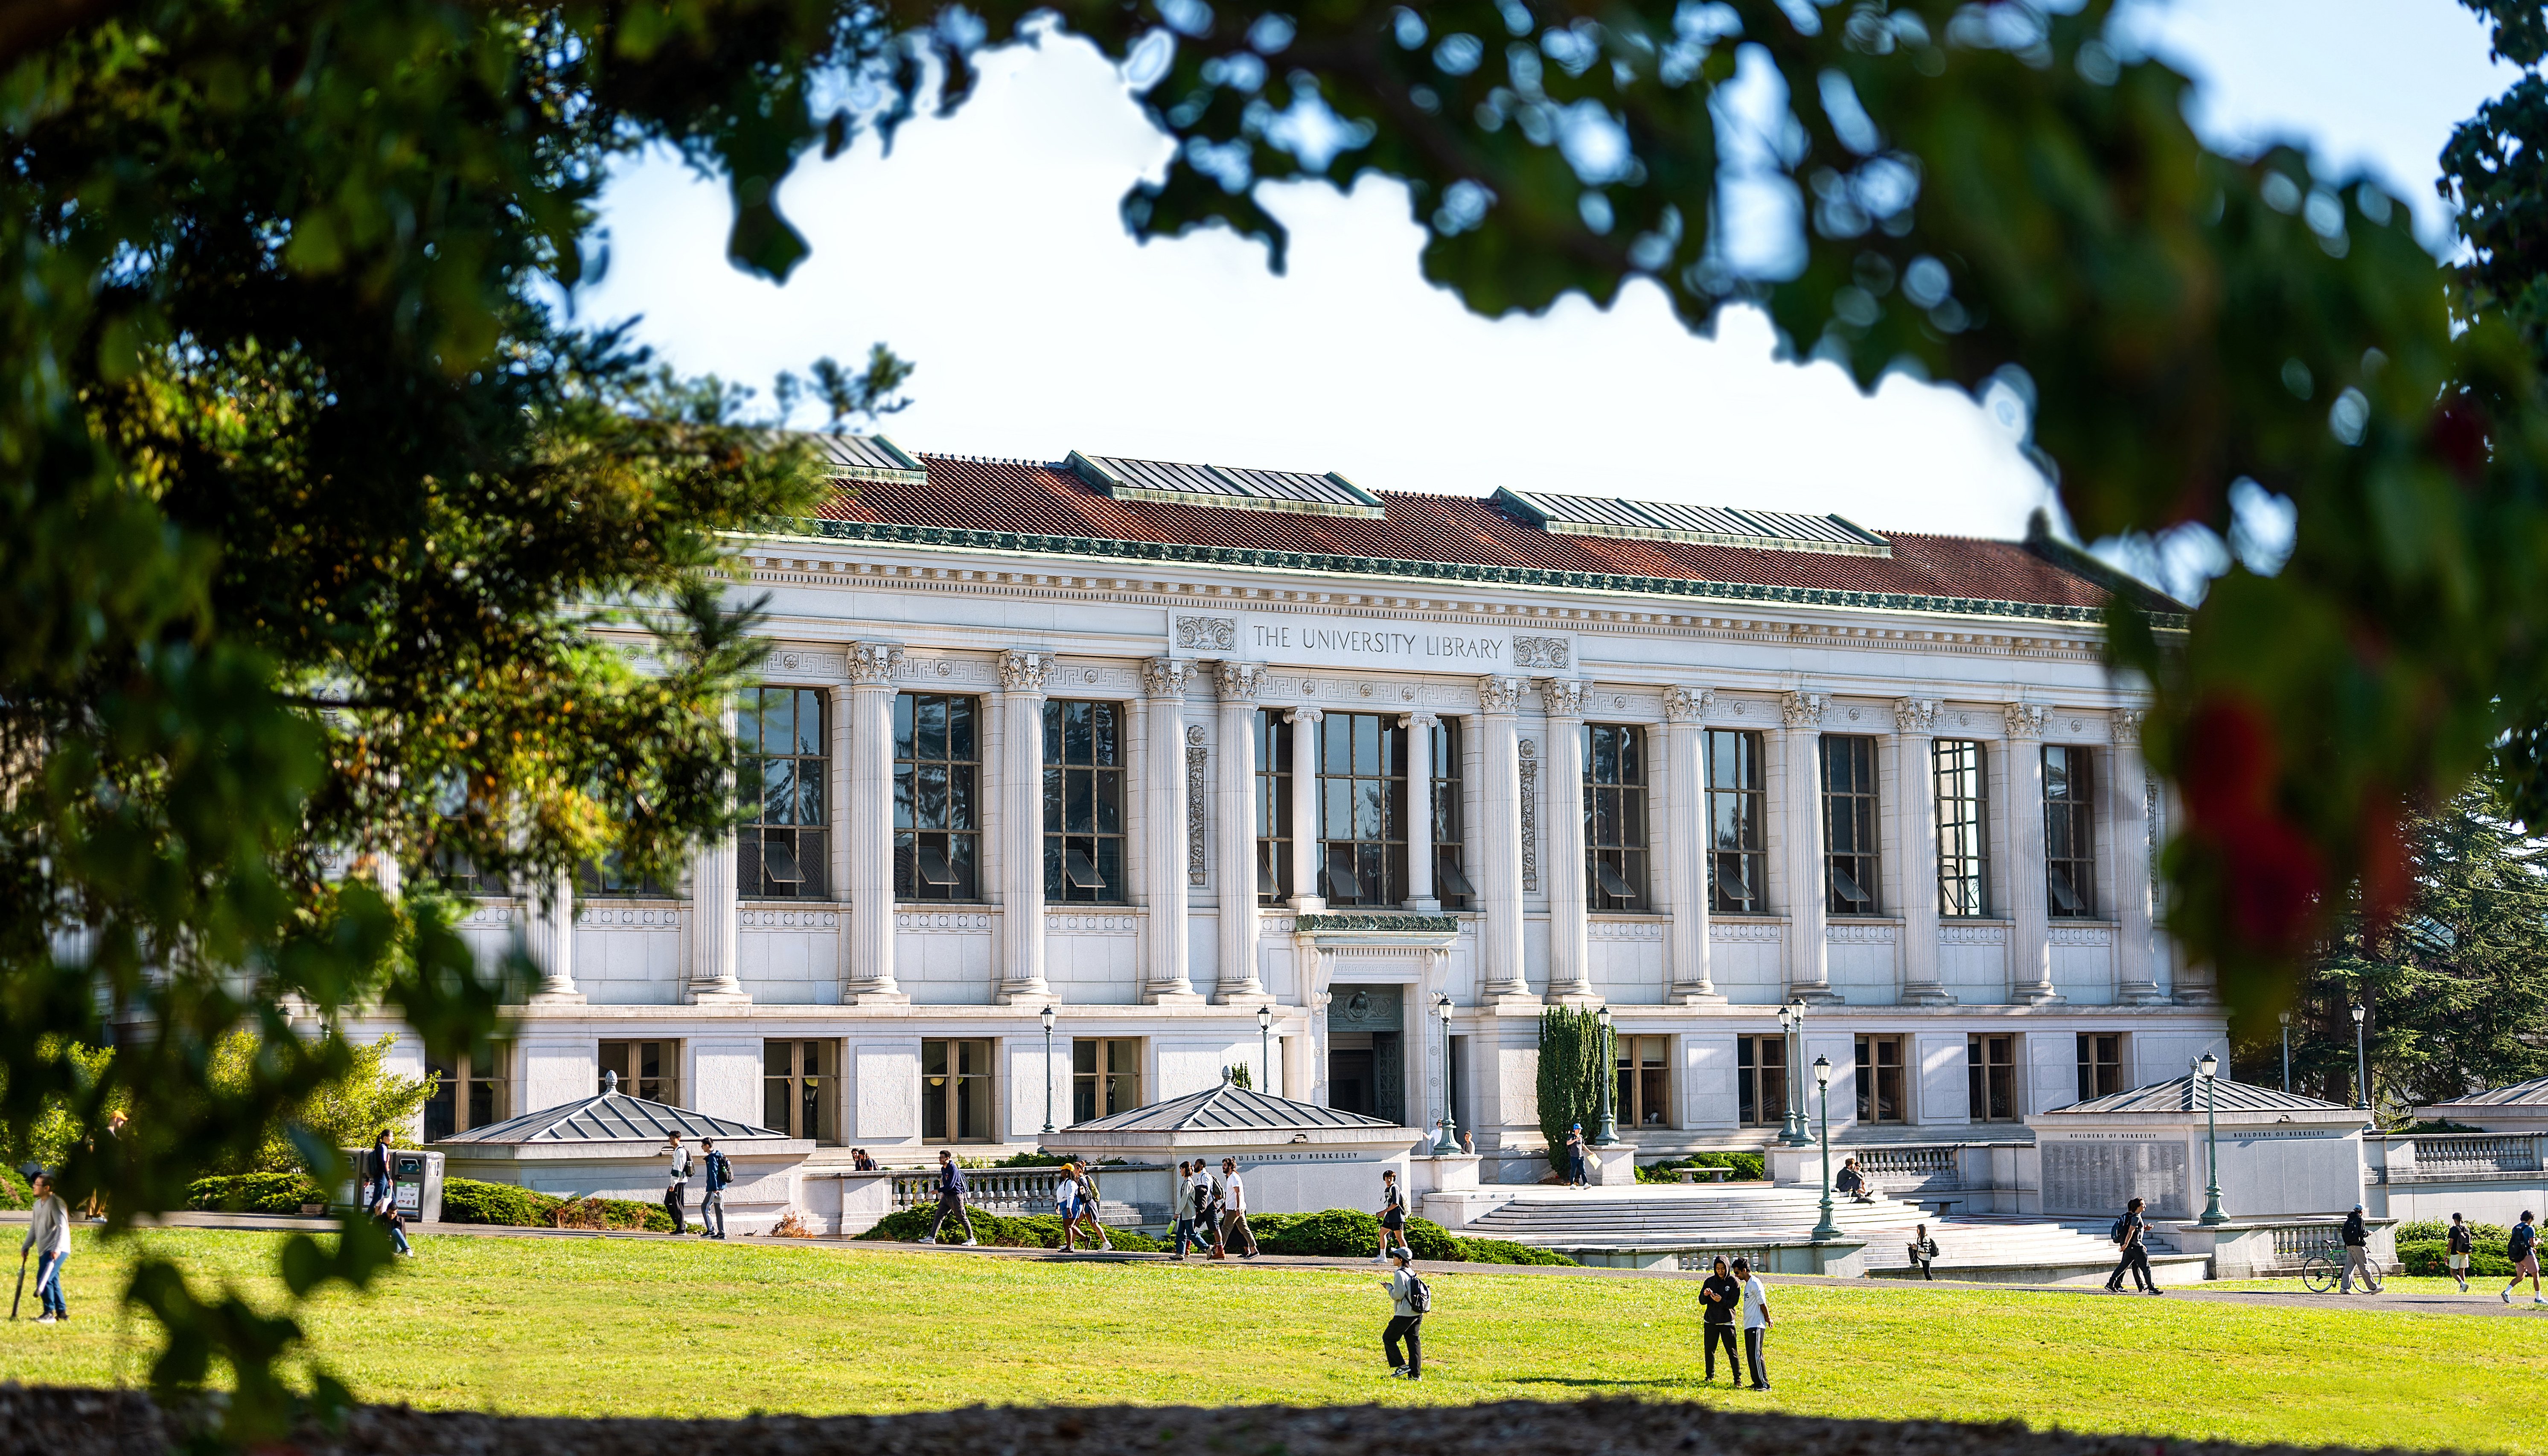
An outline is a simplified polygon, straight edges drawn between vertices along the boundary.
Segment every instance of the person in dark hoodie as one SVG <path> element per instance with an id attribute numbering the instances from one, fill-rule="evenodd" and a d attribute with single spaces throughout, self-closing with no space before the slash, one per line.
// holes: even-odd
<path id="1" fill-rule="evenodd" d="M 1743 1286 L 1731 1277 L 1727 1259 L 1720 1255 L 1714 1259 L 1710 1276 L 1701 1284 L 1701 1296 L 1704 1308 L 1702 1323 L 1706 1379 L 1712 1382 L 1717 1346 L 1722 1342 L 1728 1365 L 1730 1382 L 1739 1388 L 1743 1383 L 1743 1366 L 1735 1330 L 1735 1320 L 1742 1302 Z"/>
<path id="2" fill-rule="evenodd" d="M 2369 1233 L 2362 1205 L 2358 1203 L 2351 1208 L 2342 1226 L 2340 1235 L 2344 1250 L 2345 1262 L 2339 1292 L 2350 1294 L 2357 1276 L 2361 1281 L 2366 1292 L 2376 1295 L 2383 1291 L 2370 1266 L 2368 1250 Z"/>

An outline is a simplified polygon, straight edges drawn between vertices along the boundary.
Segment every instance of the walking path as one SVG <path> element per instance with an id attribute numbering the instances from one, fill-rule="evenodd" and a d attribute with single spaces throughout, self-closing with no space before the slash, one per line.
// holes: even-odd
<path id="1" fill-rule="evenodd" d="M 2525 1294 L 2509 1307 L 2499 1300 L 2491 1283 L 2482 1282 L 2465 1296 L 2452 1291 L 2397 1290 L 2376 1296 L 2313 1295 L 2302 1289 L 2208 1289 L 2200 1286 L 2172 1288 L 2160 1298 L 2173 1302 L 2241 1304 L 2265 1307 L 2394 1314 L 2548 1319 L 2548 1307 L 2530 1305 Z M 783 1241 L 863 1252 L 885 1251 L 1051 1262 L 1103 1263 L 1167 1262 L 1165 1254 L 1115 1252 L 1066 1254 L 1056 1249 L 877 1242 L 831 1235 Z M 1915 1298 L 1936 1292 L 2049 1295 L 2086 1299 L 2142 1299 L 2148 1296 L 2106 1294 L 2094 1288 L 1779 1275 L 1763 1276 L 1772 1284 L 1822 1285 L 1880 1291 Z M 1697 1271 L 1417 1262 L 1427 1272 L 1692 1281 L 1705 1278 Z M 415 1235 L 555 1239 L 599 1238 L 673 1240 L 679 1235 L 639 1231 L 571 1229 L 446 1223 L 410 1226 Z M 312 1231 L 331 1222 L 300 1217 L 187 1212 L 171 1215 L 143 1227 L 260 1231 Z M 1200 1270 L 1265 1268 L 1370 1270 L 1373 1259 L 1265 1255 L 1253 1261 L 1189 1259 L 1185 1266 Z M 25 1212 L 0 1211 L 0 1226 L 24 1225 L 31 1217 Z"/>

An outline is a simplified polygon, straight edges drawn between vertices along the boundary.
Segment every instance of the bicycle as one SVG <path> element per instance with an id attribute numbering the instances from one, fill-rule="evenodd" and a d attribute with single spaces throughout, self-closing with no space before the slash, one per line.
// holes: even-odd
<path id="1" fill-rule="evenodd" d="M 2345 1250 L 2341 1242 L 2331 1240 L 2304 1260 L 2300 1270 L 2305 1289 L 2314 1294 L 2322 1294 L 2341 1286 L 2345 1266 Z M 2389 1272 L 2379 1260 L 2366 1253 L 2365 1269 L 2369 1282 L 2375 1286 L 2384 1285 Z"/>

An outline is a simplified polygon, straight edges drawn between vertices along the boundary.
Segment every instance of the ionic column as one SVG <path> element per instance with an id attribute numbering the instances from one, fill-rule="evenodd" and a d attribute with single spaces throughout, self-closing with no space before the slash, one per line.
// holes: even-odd
<path id="1" fill-rule="evenodd" d="M 1143 663 L 1143 680 L 1147 699 L 1143 884 L 1144 999 L 1154 1004 L 1196 1000 L 1188 970 L 1187 924 L 1185 740 L 1182 701 L 1193 669 L 1191 663 L 1158 657 Z"/>
<path id="2" fill-rule="evenodd" d="M 1216 669 L 1220 762 L 1216 784 L 1216 835 L 1218 850 L 1219 962 L 1218 997 L 1225 1004 L 1264 999 L 1259 971 L 1259 916 L 1257 907 L 1254 733 L 1257 695 L 1264 680 L 1262 668 L 1225 660 Z"/>
<path id="3" fill-rule="evenodd" d="M 1941 705 L 1937 699 L 1902 698 L 1895 705 L 1898 791 L 1900 795 L 1901 842 L 1896 851 L 1896 863 L 1901 865 L 1901 1002 L 1918 1005 L 1952 1005 L 1955 999 L 1939 980 L 1939 883 L 1940 834 L 1933 756 L 1935 720 Z"/>
<path id="4" fill-rule="evenodd" d="M 2003 708 L 2007 734 L 2010 812 L 2011 960 L 2012 1000 L 2034 1004 L 2060 1001 L 2050 978 L 2047 838 L 2040 737 L 2048 711 L 2041 704 L 2011 703 Z"/>
<path id="5" fill-rule="evenodd" d="M 1003 653 L 999 667 L 1003 687 L 1003 739 L 998 821 L 993 830 L 1002 837 L 1002 892 L 1000 945 L 1001 1002 L 1041 1002 L 1049 998 L 1045 952 L 1045 885 L 1043 844 L 1042 756 L 1046 680 L 1055 660 L 1051 654 L 1014 649 Z"/>
<path id="6" fill-rule="evenodd" d="M 1484 996 L 1491 998 L 1529 996 L 1521 938 L 1519 742 L 1515 711 L 1523 684 L 1520 679 L 1490 677 L 1479 680 L 1481 709 L 1474 732 L 1479 748 L 1481 813 L 1476 827 L 1478 856 L 1474 873 L 1481 912 L 1480 956 Z"/>
<path id="7" fill-rule="evenodd" d="M 1550 912 L 1549 1000 L 1592 998 L 1595 994 L 1590 977 L 1589 933 L 1585 830 L 1582 707 L 1585 684 L 1577 680 L 1545 679 L 1538 683 L 1547 720 L 1543 856 Z"/>
<path id="8" fill-rule="evenodd" d="M 533 1004 L 571 1004 L 584 1002 L 587 998 L 578 991 L 573 976 L 575 886 L 573 873 L 561 870 L 552 877 L 544 892 L 527 905 L 525 949 L 530 960 L 542 973 L 541 983 L 530 999 Z"/>
<path id="9" fill-rule="evenodd" d="M 2145 713 L 2138 708 L 2114 711 L 2110 719 L 2114 744 L 2106 779 L 2109 833 L 2114 848 L 2119 998 L 2127 1004 L 2162 1004 L 2168 999 L 2156 984 L 2152 932 L 2151 856 L 2147 772 L 2140 748 L 2140 729 Z"/>
<path id="10" fill-rule="evenodd" d="M 738 854 L 734 830 L 726 829 L 702 845 L 691 864 L 690 1001 L 699 1005 L 749 1001 L 736 976 L 739 884 Z M 730 698 L 721 711 L 721 728 L 730 739 L 736 730 L 736 710 Z M 730 769 L 725 778 L 730 790 L 732 780 Z"/>
<path id="11" fill-rule="evenodd" d="M 1293 822 L 1292 857 L 1294 891 L 1290 902 L 1297 913 L 1317 913 L 1326 908 L 1319 879 L 1321 860 L 1319 771 L 1322 710 L 1312 705 L 1290 709 L 1286 716 L 1292 728 L 1292 764 L 1290 789 Z"/>
<path id="12" fill-rule="evenodd" d="M 848 650 L 851 684 L 846 817 L 849 973 L 844 1000 L 891 1004 L 908 1000 L 898 990 L 894 969 L 895 922 L 893 796 L 893 710 L 896 679 L 903 655 L 899 645 L 853 641 Z"/>
<path id="13" fill-rule="evenodd" d="M 1783 822 L 1788 904 L 1788 989 L 1790 996 L 1814 1003 L 1832 1003 L 1841 999 L 1831 988 L 1829 976 L 1825 844 L 1819 759 L 1820 725 L 1829 700 L 1825 694 L 1793 690 L 1784 693 L 1782 753 L 1784 766 Z"/>
<path id="14" fill-rule="evenodd" d="M 1714 990 L 1710 965 L 1709 826 L 1706 815 L 1704 748 L 1705 720 L 1713 701 L 1713 689 L 1671 686 L 1663 694 L 1666 725 L 1663 731 L 1667 802 L 1663 832 L 1655 838 L 1670 849 L 1670 922 L 1667 945 L 1670 998 L 1681 1004 L 1718 1004 L 1726 999 Z"/>
<path id="15" fill-rule="evenodd" d="M 1408 747 L 1405 767 L 1408 785 L 1408 870 L 1405 905 L 1410 911 L 1431 914 L 1441 910 L 1435 887 L 1431 794 L 1434 770 L 1431 760 L 1432 730 L 1440 721 L 1435 714 L 1418 711 L 1403 715 L 1398 721 L 1408 732 Z"/>

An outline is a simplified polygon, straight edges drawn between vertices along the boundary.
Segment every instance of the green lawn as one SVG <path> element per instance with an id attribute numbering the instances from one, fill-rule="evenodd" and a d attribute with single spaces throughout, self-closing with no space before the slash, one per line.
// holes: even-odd
<path id="1" fill-rule="evenodd" d="M 1697 1302 L 1692 1282 L 1463 1272 L 1439 1275 L 1422 1386 L 1384 1381 L 1375 1338 L 1388 1311 L 1378 1272 L 1217 1266 L 1058 1264 L 789 1244 L 426 1237 L 374 1298 L 324 1301 L 310 1319 L 322 1352 L 364 1399 L 543 1413 L 737 1415 L 756 1410 L 826 1413 L 936 1409 L 975 1403 L 1332 1403 L 1563 1399 L 1603 1392 L 1857 1416 L 2019 1419 L 2040 1425 L 2297 1442 L 2548 1451 L 2533 1414 L 2548 1355 L 2532 1321 L 2325 1312 L 2037 1294 L 1820 1286 L 1774 1287 L 1773 1396 L 1699 1385 Z M 83 1232 L 65 1283 L 73 1323 L 0 1327 L 0 1376 L 32 1383 L 112 1384 L 117 1373 L 120 1251 L 104 1251 Z M 206 1276 L 239 1278 L 268 1293 L 272 1235 L 185 1230 L 144 1236 Z M 124 1368 L 142 1369 L 144 1330 Z"/>

